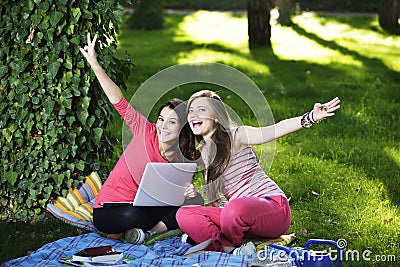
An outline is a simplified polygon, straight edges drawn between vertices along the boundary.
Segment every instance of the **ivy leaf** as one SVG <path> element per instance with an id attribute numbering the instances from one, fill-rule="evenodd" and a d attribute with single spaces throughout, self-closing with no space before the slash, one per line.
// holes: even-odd
<path id="1" fill-rule="evenodd" d="M 0 65 L 0 78 L 2 78 L 8 71 L 8 70 L 7 66 L 2 65 L 1 67 Z"/>
<path id="2" fill-rule="evenodd" d="M 53 43 L 53 37 L 54 29 L 51 28 L 47 30 L 44 36 L 45 40 L 49 43 Z"/>
<path id="3" fill-rule="evenodd" d="M 16 93 L 19 95 L 23 94 L 28 91 L 28 87 L 23 84 L 18 84 L 16 87 Z"/>
<path id="4" fill-rule="evenodd" d="M 25 29 L 19 29 L 16 35 L 17 42 L 18 40 L 19 42 L 23 40 L 28 34 L 28 31 Z"/>
<path id="5" fill-rule="evenodd" d="M 68 69 L 72 69 L 73 68 L 72 59 L 71 58 L 67 58 L 65 61 L 64 66 Z"/>
<path id="6" fill-rule="evenodd" d="M 26 132 L 29 132 L 27 133 L 31 132 L 32 126 L 33 128 L 34 123 L 33 121 L 29 121 L 25 123 L 24 126 L 26 130 Z"/>
<path id="7" fill-rule="evenodd" d="M 42 16 L 39 14 L 33 14 L 31 17 L 32 22 L 35 26 L 39 25 L 42 19 Z"/>
<path id="8" fill-rule="evenodd" d="M 83 104 L 82 102 L 82 108 L 87 110 L 89 107 L 90 102 L 91 98 L 89 97 L 84 97 L 82 100 Z"/>
<path id="9" fill-rule="evenodd" d="M 7 142 L 11 142 L 12 138 L 12 132 L 8 129 L 3 129 L 2 132 L 5 137 L 7 141 Z"/>
<path id="10" fill-rule="evenodd" d="M 29 0 L 28 3 L 28 8 L 27 6 L 28 10 L 33 10 L 34 6 L 34 2 L 31 0 Z"/>
<path id="11" fill-rule="evenodd" d="M 103 133 L 103 129 L 101 128 L 95 128 L 93 129 L 94 137 L 94 142 L 96 145 L 100 145 L 101 138 Z"/>
<path id="12" fill-rule="evenodd" d="M 69 142 L 74 145 L 76 143 L 75 141 L 76 139 L 76 135 L 77 137 L 76 133 L 72 132 L 70 132 L 67 137 L 68 137 Z"/>
<path id="13" fill-rule="evenodd" d="M 52 176 L 57 185 L 61 185 L 64 179 L 64 174 L 55 174 L 57 173 L 53 174 L 53 176 Z"/>
<path id="14" fill-rule="evenodd" d="M 55 62 L 50 63 L 48 67 L 48 71 L 49 73 L 53 79 L 55 78 L 57 74 L 61 64 L 57 61 L 53 61 Z"/>
<path id="15" fill-rule="evenodd" d="M 71 11 L 73 18 L 72 20 L 71 18 L 71 24 L 75 24 L 79 21 L 79 17 L 80 18 L 82 13 L 81 12 L 79 8 L 72 8 Z"/>
<path id="16" fill-rule="evenodd" d="M 17 118 L 18 122 L 19 126 L 20 125 L 22 121 L 23 121 L 26 116 L 27 114 L 28 116 L 28 111 L 25 109 L 19 109 Z"/>
<path id="17" fill-rule="evenodd" d="M 50 23 L 52 26 L 54 28 L 64 16 L 64 13 L 57 11 L 53 11 L 55 12 L 51 12 L 50 17 Z"/>
<path id="18" fill-rule="evenodd" d="M 70 89 L 66 89 L 62 92 L 62 96 L 66 98 L 72 98 L 72 93 Z"/>
<path id="19" fill-rule="evenodd" d="M 85 9 L 83 14 L 83 18 L 86 19 L 92 19 L 93 17 L 93 16 L 92 12 L 89 11 Z"/>
<path id="20" fill-rule="evenodd" d="M 48 29 L 49 28 L 48 17 L 43 17 L 42 21 L 38 26 L 38 27 L 42 32 L 46 32 Z"/>
<path id="21" fill-rule="evenodd" d="M 44 187 L 44 191 L 48 194 L 50 194 L 52 192 L 53 188 L 54 187 L 50 184 L 51 185 L 46 185 L 48 186 Z"/>
<path id="22" fill-rule="evenodd" d="M 80 159 L 76 165 L 76 168 L 81 171 L 83 171 L 85 167 L 85 165 L 84 161 L 81 160 Z"/>
<path id="23" fill-rule="evenodd" d="M 87 110 L 83 110 L 83 111 L 78 112 L 78 118 L 82 124 L 86 124 L 86 121 L 89 115 L 88 111 Z"/>
<path id="24" fill-rule="evenodd" d="M 67 121 L 70 126 L 71 126 L 74 121 L 75 123 L 75 117 L 74 116 L 70 116 L 66 118 Z"/>
<path id="25" fill-rule="evenodd" d="M 46 13 L 49 8 L 49 3 L 48 1 L 34 0 L 34 1 L 39 7 L 40 11 L 43 11 L 41 12 Z"/>
<path id="26" fill-rule="evenodd" d="M 52 112 L 54 108 L 55 102 L 49 98 L 47 98 L 43 103 L 43 108 L 44 114 L 51 114 L 51 112 Z"/>
<path id="27" fill-rule="evenodd" d="M 79 45 L 80 43 L 80 36 L 79 35 L 75 35 L 74 37 L 70 39 L 70 42 L 74 44 Z"/>
<path id="28" fill-rule="evenodd" d="M 59 157 L 63 160 L 67 157 L 68 153 L 68 149 L 64 148 L 63 149 L 59 149 L 58 151 Z"/>
<path id="29" fill-rule="evenodd" d="M 39 104 L 40 100 L 38 97 L 32 97 L 32 103 L 36 105 Z"/>
<path id="30" fill-rule="evenodd" d="M 63 97 L 61 98 L 63 98 L 62 103 L 63 107 L 69 109 L 73 108 L 72 107 L 72 99 L 67 99 Z"/>
<path id="31" fill-rule="evenodd" d="M 24 105 L 25 105 L 27 101 L 29 101 L 30 98 L 29 97 L 27 94 L 22 95 L 19 99 L 19 103 L 18 101 L 20 107 L 24 107 Z"/>
<path id="32" fill-rule="evenodd" d="M 5 172 L 4 175 L 7 181 L 12 185 L 14 185 L 18 177 L 18 173 L 16 172 Z"/>
<path id="33" fill-rule="evenodd" d="M 74 158 L 76 155 L 76 154 L 78 147 L 77 145 L 72 145 L 71 148 L 71 154 Z"/>
<path id="34" fill-rule="evenodd" d="M 88 119 L 87 121 L 87 125 L 90 129 L 91 127 L 95 121 L 95 119 L 96 121 L 95 116 L 91 115 Z"/>

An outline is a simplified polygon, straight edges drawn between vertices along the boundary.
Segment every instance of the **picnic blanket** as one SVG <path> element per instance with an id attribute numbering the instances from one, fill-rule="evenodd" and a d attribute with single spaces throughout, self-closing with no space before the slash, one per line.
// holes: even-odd
<path id="1" fill-rule="evenodd" d="M 122 251 L 126 257 L 135 259 L 125 266 L 229 266 L 236 267 L 247 266 L 248 256 L 232 256 L 234 255 L 218 252 L 206 252 L 191 258 L 186 258 L 181 256 L 192 246 L 190 244 L 181 242 L 178 237 L 171 238 L 154 243 L 147 247 L 143 245 L 134 245 L 121 241 L 105 238 L 96 233 L 90 233 L 71 237 L 64 238 L 45 245 L 27 256 L 8 261 L 2 264 L 1 267 L 16 266 L 62 266 L 62 264 L 57 260 L 63 256 L 70 256 L 79 251 L 87 247 L 110 245 L 114 247 L 117 251 Z"/>
<path id="2" fill-rule="evenodd" d="M 89 233 L 76 236 L 64 238 L 45 245 L 29 255 L 8 261 L 2 264 L 1 267 L 22 266 L 64 266 L 57 260 L 64 256 L 70 256 L 87 247 L 91 247 L 107 245 L 113 246 L 116 250 L 124 253 L 124 257 L 133 258 L 131 262 L 127 263 L 126 266 L 172 266 L 200 266 L 205 267 L 218 266 L 241 267 L 248 266 L 248 260 L 252 257 L 246 256 L 235 256 L 230 254 L 219 252 L 208 251 L 190 258 L 181 256 L 192 246 L 190 244 L 181 242 L 179 237 L 174 237 L 153 243 L 149 246 L 141 245 L 134 245 L 121 241 L 106 238 L 96 233 Z"/>
<path id="3" fill-rule="evenodd" d="M 133 245 L 122 241 L 105 238 L 94 226 L 92 220 L 93 205 L 96 197 L 102 185 L 101 181 L 96 172 L 92 172 L 91 174 L 85 177 L 78 187 L 69 189 L 69 192 L 66 197 L 59 196 L 56 200 L 47 204 L 47 210 L 56 217 L 67 223 L 76 227 L 92 231 L 92 233 L 71 237 L 64 238 L 45 245 L 27 256 L 11 260 L 6 262 L 1 265 L 2 267 L 15 266 L 64 266 L 57 260 L 64 256 L 70 256 L 87 247 L 109 245 L 113 246 L 116 250 L 124 252 L 124 257 L 135 258 L 125 266 L 224 266 L 235 267 L 248 266 L 248 261 L 257 257 L 256 253 L 251 256 L 236 256 L 222 252 L 208 251 L 189 258 L 182 256 L 191 246 L 190 244 L 182 243 L 177 236 L 158 241 L 148 246 L 142 245 Z M 256 241 L 257 250 L 267 253 L 266 245 L 271 242 L 281 245 L 286 245 L 292 241 L 295 237 L 294 235 L 284 235 L 277 239 L 265 241 Z"/>

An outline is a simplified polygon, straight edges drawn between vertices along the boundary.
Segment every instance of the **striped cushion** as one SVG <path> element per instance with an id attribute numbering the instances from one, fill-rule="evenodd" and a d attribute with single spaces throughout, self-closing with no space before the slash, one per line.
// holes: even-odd
<path id="1" fill-rule="evenodd" d="M 47 210 L 56 217 L 69 224 L 87 230 L 98 232 L 98 231 L 93 224 L 93 218 L 92 216 L 94 203 L 102 184 L 100 178 L 96 172 L 92 172 L 89 176 L 86 176 L 76 189 L 71 187 L 66 197 L 59 196 L 56 200 L 47 204 Z"/>

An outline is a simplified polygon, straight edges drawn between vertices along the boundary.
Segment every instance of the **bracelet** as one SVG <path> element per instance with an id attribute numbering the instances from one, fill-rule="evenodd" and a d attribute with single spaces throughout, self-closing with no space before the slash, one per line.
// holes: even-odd
<path id="1" fill-rule="evenodd" d="M 314 120 L 313 115 L 313 110 L 310 111 L 308 116 L 311 123 L 314 124 L 318 123 L 318 122 Z"/>
<path id="2" fill-rule="evenodd" d="M 314 123 L 315 125 L 315 121 L 310 118 L 310 112 L 308 112 L 304 114 L 301 119 L 301 126 L 304 128 L 310 128 Z"/>

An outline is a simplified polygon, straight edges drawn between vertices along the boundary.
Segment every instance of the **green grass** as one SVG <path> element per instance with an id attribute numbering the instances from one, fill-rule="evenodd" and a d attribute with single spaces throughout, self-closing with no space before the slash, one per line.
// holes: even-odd
<path id="1" fill-rule="evenodd" d="M 334 117 L 324 121 L 308 130 L 302 130 L 279 139 L 273 152 L 273 161 L 271 166 L 263 146 L 255 147 L 260 153 L 261 162 L 270 175 L 290 197 L 293 221 L 289 232 L 295 232 L 297 236 L 294 245 L 302 247 L 309 238 L 319 238 L 337 240 L 343 237 L 347 242 L 346 251 L 355 250 L 360 252 L 360 261 L 348 260 L 342 266 L 395 266 L 400 260 L 400 186 L 400 87 L 400 37 L 387 35 L 380 28 L 376 16 L 331 16 L 312 13 L 296 16 L 293 27 L 272 26 L 272 49 L 260 48 L 249 51 L 247 44 L 247 24 L 246 15 L 200 11 L 189 15 L 167 15 L 165 29 L 158 31 L 135 31 L 123 28 L 119 41 L 119 53 L 122 58 L 126 51 L 130 53 L 135 64 L 125 95 L 129 100 L 141 84 L 158 71 L 176 64 L 205 61 L 222 63 L 238 69 L 252 79 L 264 94 L 276 121 L 303 114 L 317 101 L 323 102 L 337 95 L 342 99 L 341 108 Z M 2 240 L 9 240 L 0 244 L 0 261 L 25 255 L 28 250 L 35 250 L 45 243 L 58 238 L 76 233 L 74 229 L 50 220 L 36 226 L 1 223 Z M 217 88 L 226 103 L 240 114 L 243 121 L 250 124 L 256 123 L 239 98 L 223 88 Z M 186 99 L 202 86 L 188 84 L 170 92 L 165 97 L 177 96 Z M 377 262 L 375 256 L 395 255 L 397 262 Z M 116 116 L 113 129 L 117 137 L 121 135 L 121 120 Z M 34 242 L 12 246 L 21 236 Z M 371 261 L 362 260 L 361 253 L 369 249 Z M 114 159 L 120 154 L 120 144 L 116 144 L 117 150 Z M 45 228 L 44 234 L 31 234 Z M 35 238 L 39 236 L 49 236 L 49 238 Z"/>

